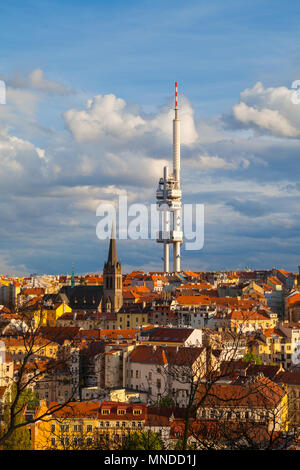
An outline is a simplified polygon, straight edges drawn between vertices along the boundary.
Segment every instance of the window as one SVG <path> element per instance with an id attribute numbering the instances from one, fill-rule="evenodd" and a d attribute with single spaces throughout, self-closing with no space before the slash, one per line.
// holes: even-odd
<path id="1" fill-rule="evenodd" d="M 55 431 L 55 425 L 51 425 L 51 432 L 54 433 Z"/>
<path id="2" fill-rule="evenodd" d="M 63 432 L 69 432 L 69 425 L 61 425 L 60 427 L 60 431 Z"/>
<path id="3" fill-rule="evenodd" d="M 93 426 L 91 425 L 87 425 L 87 432 L 92 432 L 92 430 Z"/>
<path id="4" fill-rule="evenodd" d="M 125 409 L 118 409 L 117 412 L 118 415 L 125 415 L 126 411 Z"/>
<path id="5" fill-rule="evenodd" d="M 82 425 L 73 425 L 73 431 L 76 432 L 82 432 Z"/>
<path id="6" fill-rule="evenodd" d="M 87 446 L 91 446 L 92 444 L 92 438 L 87 438 L 86 441 Z"/>
<path id="7" fill-rule="evenodd" d="M 108 409 L 102 409 L 101 413 L 104 415 L 109 415 L 110 414 L 110 410 Z"/>
<path id="8" fill-rule="evenodd" d="M 136 378 L 140 377 L 139 376 L 139 372 L 140 371 L 136 370 Z"/>
<path id="9" fill-rule="evenodd" d="M 55 446 L 56 440 L 55 442 L 55 438 L 51 438 L 51 445 L 54 446 Z"/>
<path id="10" fill-rule="evenodd" d="M 142 414 L 142 410 L 140 409 L 134 409 L 133 411 L 133 415 L 141 415 Z"/>
<path id="11" fill-rule="evenodd" d="M 152 380 L 152 372 L 149 372 L 149 380 Z"/>

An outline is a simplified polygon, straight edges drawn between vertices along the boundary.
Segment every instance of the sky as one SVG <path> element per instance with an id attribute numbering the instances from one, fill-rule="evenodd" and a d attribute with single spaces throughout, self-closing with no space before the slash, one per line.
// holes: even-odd
<path id="1" fill-rule="evenodd" d="M 50 273 L 70 273 L 74 262 L 76 273 L 101 272 L 108 249 L 108 240 L 99 240 L 96 235 L 97 218 L 96 210 L 100 203 L 117 203 L 119 195 L 127 195 L 130 203 L 154 204 L 158 180 L 164 165 L 172 163 L 173 82 L 178 81 L 182 138 L 181 155 L 183 202 L 204 204 L 204 247 L 199 251 L 182 249 L 182 268 L 195 270 L 268 269 L 279 267 L 295 272 L 300 261 L 299 209 L 300 101 L 292 84 L 300 78 L 300 57 L 299 34 L 300 4 L 295 1 L 259 0 L 243 1 L 145 1 L 11 0 L 0 4 L 0 79 L 6 83 L 6 104 L 0 104 L 0 273 L 9 274 Z M 118 240 L 118 253 L 125 272 L 136 268 L 153 271 L 162 269 L 162 247 L 153 240 Z"/>

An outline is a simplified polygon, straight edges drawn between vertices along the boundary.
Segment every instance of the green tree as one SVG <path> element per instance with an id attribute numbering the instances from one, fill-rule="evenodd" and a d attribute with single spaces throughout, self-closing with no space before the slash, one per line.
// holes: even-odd
<path id="1" fill-rule="evenodd" d="M 243 358 L 242 357 L 243 362 L 253 362 L 258 365 L 262 365 L 262 361 L 261 358 L 250 352 L 247 352 Z"/>
<path id="2" fill-rule="evenodd" d="M 164 446 L 161 438 L 159 434 L 154 433 L 154 432 L 150 430 L 148 431 L 144 431 L 140 433 L 136 433 L 130 434 L 123 440 L 122 446 L 122 450 L 163 450 Z"/>
<path id="3" fill-rule="evenodd" d="M 7 450 L 31 450 L 31 445 L 30 430 L 25 426 L 17 427 L 22 424 L 25 423 L 25 410 L 28 409 L 34 410 L 38 404 L 38 400 L 35 394 L 29 389 L 21 393 L 18 398 L 15 409 L 16 416 L 14 422 L 17 429 L 15 429 L 2 446 L 2 449 Z M 10 397 L 6 399 L 4 407 L 4 430 L 8 429 L 10 425 L 10 414 L 11 404 L 14 402 L 17 392 L 15 383 L 12 387 Z"/>

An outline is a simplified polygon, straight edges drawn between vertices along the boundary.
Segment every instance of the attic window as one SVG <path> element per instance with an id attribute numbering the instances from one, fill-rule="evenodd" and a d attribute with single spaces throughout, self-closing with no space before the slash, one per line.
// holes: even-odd
<path id="1" fill-rule="evenodd" d="M 133 411 L 133 415 L 141 415 L 142 414 L 142 410 L 140 409 L 134 409 Z"/>
<path id="2" fill-rule="evenodd" d="M 117 412 L 118 415 L 125 415 L 126 414 L 126 410 L 124 409 L 118 409 Z"/>
<path id="3" fill-rule="evenodd" d="M 110 409 L 102 409 L 101 413 L 104 415 L 109 415 L 110 413 Z"/>

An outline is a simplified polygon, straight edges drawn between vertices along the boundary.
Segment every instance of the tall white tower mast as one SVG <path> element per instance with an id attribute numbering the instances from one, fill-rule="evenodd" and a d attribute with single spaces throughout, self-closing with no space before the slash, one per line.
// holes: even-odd
<path id="1" fill-rule="evenodd" d="M 175 116 L 173 120 L 173 168 L 174 178 L 179 184 L 180 186 L 180 121 L 178 118 L 178 86 L 176 81 L 175 84 Z"/>
<path id="2" fill-rule="evenodd" d="M 175 189 L 180 190 L 180 196 L 178 202 L 180 201 L 180 207 L 174 210 L 173 215 L 173 231 L 178 234 L 181 229 L 181 202 L 180 179 L 180 121 L 178 118 L 178 92 L 177 81 L 175 84 L 175 117 L 173 121 L 173 171 L 175 183 Z M 173 248 L 173 272 L 180 272 L 180 246 L 182 242 L 182 235 L 180 241 L 174 241 Z"/>
<path id="3" fill-rule="evenodd" d="M 173 243 L 173 272 L 180 272 L 180 246 L 182 242 L 183 235 L 181 229 L 181 200 L 180 177 L 180 121 L 178 118 L 178 90 L 176 81 L 175 86 L 175 116 L 173 122 L 173 173 L 169 176 L 168 171 L 168 167 L 164 167 L 164 176 L 159 181 L 159 186 L 156 193 L 158 210 L 164 211 L 163 226 L 163 230 L 158 233 L 157 242 L 164 244 L 164 272 L 169 272 L 169 245 Z M 172 223 L 172 227 L 170 227 L 170 220 Z"/>

